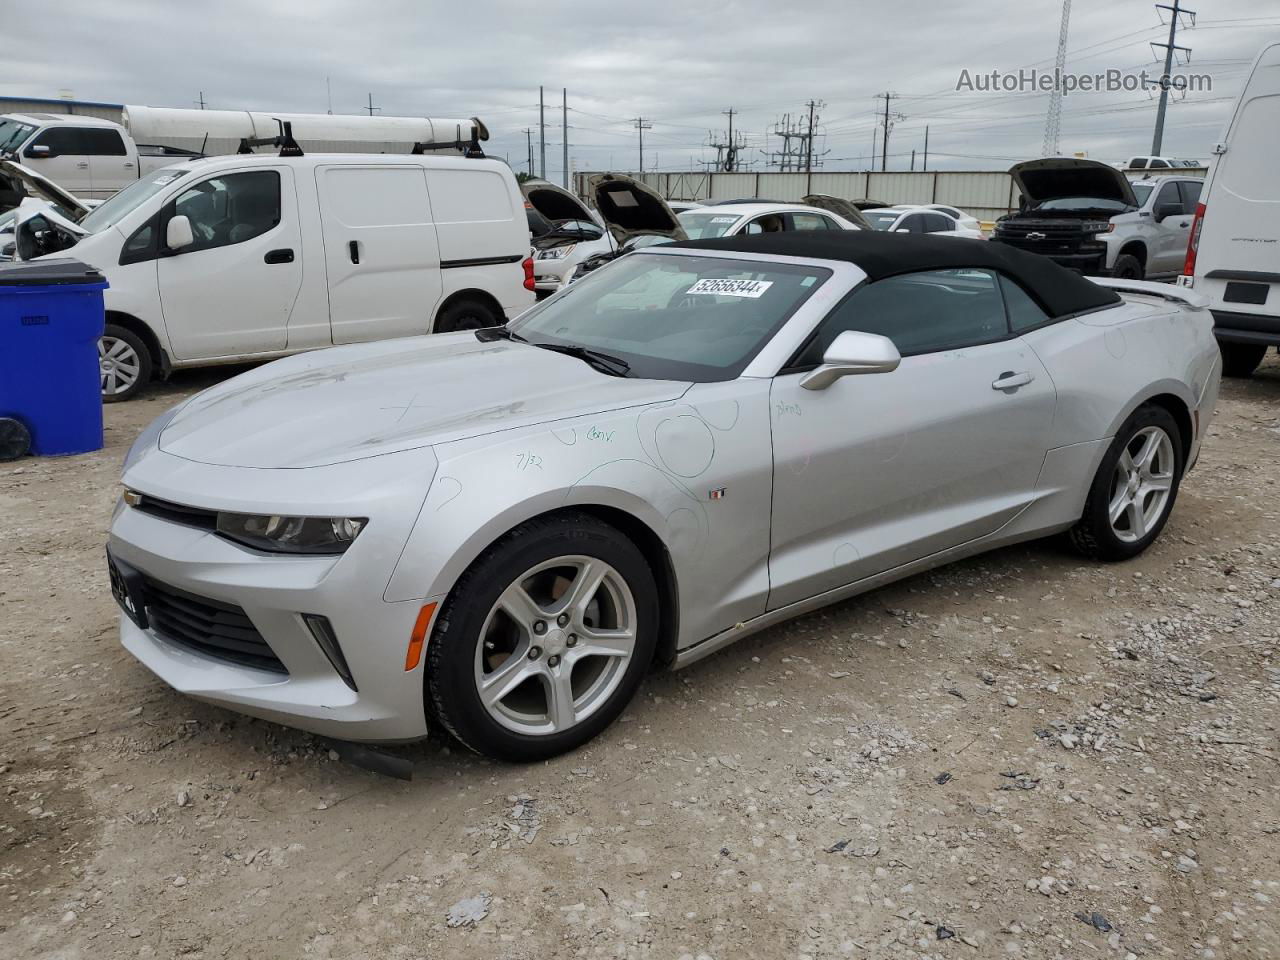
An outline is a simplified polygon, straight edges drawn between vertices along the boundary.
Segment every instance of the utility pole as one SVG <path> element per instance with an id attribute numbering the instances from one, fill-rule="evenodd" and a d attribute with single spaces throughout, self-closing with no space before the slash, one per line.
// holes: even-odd
<path id="1" fill-rule="evenodd" d="M 926 125 L 924 140 L 924 144 L 922 164 L 922 170 L 927 171 L 928 148 L 929 136 L 929 126 Z"/>
<path id="2" fill-rule="evenodd" d="M 911 152 L 910 170 L 915 171 L 916 150 L 913 148 Z"/>
<path id="3" fill-rule="evenodd" d="M 707 146 L 716 150 L 716 160 L 710 163 L 710 169 L 719 172 L 734 172 L 740 169 L 738 158 L 739 154 L 746 143 L 740 132 L 736 136 L 733 127 L 733 116 L 739 112 L 732 108 L 721 112 L 728 117 L 728 132 L 723 141 L 717 140 L 715 134 L 709 132 Z"/>
<path id="4" fill-rule="evenodd" d="M 199 91 L 199 98 L 197 102 L 199 109 L 204 110 L 206 107 L 206 102 L 203 96 L 203 91 Z"/>
<path id="5" fill-rule="evenodd" d="M 882 125 L 884 131 L 881 143 L 881 171 L 887 170 L 887 146 L 890 133 L 894 122 L 906 118 L 900 113 L 895 113 L 891 120 L 890 111 L 891 100 L 899 98 L 897 94 L 891 92 L 876 95 L 877 99 L 885 99 Z"/>
<path id="6" fill-rule="evenodd" d="M 567 88 L 562 88 L 562 118 L 563 138 L 563 185 L 567 190 L 569 186 L 569 155 L 568 132 L 569 127 L 567 123 Z"/>
<path id="7" fill-rule="evenodd" d="M 525 129 L 527 141 L 527 172 L 531 178 L 534 174 L 533 151 L 532 145 L 531 132 L 530 127 Z"/>
<path id="8" fill-rule="evenodd" d="M 1056 80 L 1054 88 L 1050 93 L 1045 130 L 1042 146 L 1042 157 L 1055 156 L 1059 151 L 1060 128 L 1063 92 L 1061 86 L 1062 77 L 1065 67 L 1071 0 L 1063 0 L 1058 43 L 1055 62 L 1055 76 Z"/>
<path id="9" fill-rule="evenodd" d="M 644 170 L 643 133 L 645 129 L 651 129 L 653 125 L 652 121 L 646 120 L 642 117 L 638 117 L 634 119 L 633 124 L 639 133 L 639 174 L 643 176 Z"/>
<path id="10" fill-rule="evenodd" d="M 372 117 L 374 115 L 375 111 L 380 112 L 382 108 L 380 107 L 375 107 L 372 102 L 372 96 L 370 92 L 368 95 L 368 103 L 367 107 L 368 115 Z"/>
<path id="11" fill-rule="evenodd" d="M 539 92 L 539 108 L 540 148 L 540 176 L 545 180 L 546 172 L 546 151 L 545 128 L 545 104 L 544 99 L 543 86 L 540 85 Z"/>
<path id="12" fill-rule="evenodd" d="M 326 87 L 327 109 L 327 114 L 332 116 L 333 112 L 332 107 L 331 84 L 330 77 L 326 75 Z"/>
<path id="13" fill-rule="evenodd" d="M 1190 57 L 1191 48 L 1176 45 L 1175 40 L 1181 14 L 1186 14 L 1190 19 L 1190 27 L 1195 25 L 1195 12 L 1179 6 L 1179 0 L 1174 0 L 1172 5 L 1157 3 L 1156 8 L 1171 11 L 1167 44 L 1150 44 L 1154 48 L 1164 48 L 1165 52 L 1164 68 L 1160 83 L 1161 88 L 1152 145 L 1152 154 L 1159 155 L 1161 151 L 1171 77 L 1171 73 L 1175 56 L 1175 51 L 1182 50 Z"/>

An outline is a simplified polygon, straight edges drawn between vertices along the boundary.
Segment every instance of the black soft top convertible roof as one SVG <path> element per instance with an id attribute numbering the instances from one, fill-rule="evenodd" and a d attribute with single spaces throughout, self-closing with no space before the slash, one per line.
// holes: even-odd
<path id="1" fill-rule="evenodd" d="M 1109 306 L 1122 301 L 1116 292 L 1096 284 L 1046 258 L 999 243 L 982 240 L 864 231 L 806 231 L 743 235 L 687 241 L 667 245 L 662 249 L 687 248 L 843 261 L 855 264 L 873 281 L 910 272 L 966 268 L 983 268 L 999 271 L 1020 284 L 1051 316 L 1056 318 Z"/>

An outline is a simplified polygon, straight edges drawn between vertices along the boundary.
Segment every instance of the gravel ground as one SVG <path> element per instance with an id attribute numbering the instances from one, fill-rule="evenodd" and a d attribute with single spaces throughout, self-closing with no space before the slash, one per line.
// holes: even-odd
<path id="1" fill-rule="evenodd" d="M 1199 467 L 1188 477 L 1164 537 L 1137 562 L 1092 566 L 1052 541 L 1004 550 L 906 581 L 760 634 L 681 673 L 652 676 L 622 720 L 584 750 L 534 767 L 484 762 L 439 738 L 395 751 L 414 762 L 413 782 L 391 780 L 346 764 L 321 740 L 175 695 L 120 649 L 102 554 L 120 461 L 135 432 L 164 407 L 224 374 L 183 375 L 144 401 L 107 407 L 107 449 L 88 456 L 0 465 L 0 927 L 0 957 L 666 958 L 817 957 L 1280 957 L 1280 742 L 1280 577 L 1274 488 L 1280 476 L 1280 368 L 1272 359 L 1251 382 L 1228 382 Z"/>

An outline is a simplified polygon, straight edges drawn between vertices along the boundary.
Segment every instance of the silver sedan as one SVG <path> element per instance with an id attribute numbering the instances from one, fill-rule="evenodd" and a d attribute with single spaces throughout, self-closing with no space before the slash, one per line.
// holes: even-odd
<path id="1" fill-rule="evenodd" d="M 949 561 L 1013 542 L 1064 532 L 1089 557 L 1120 561 L 1149 547 L 1169 518 L 1183 473 L 1195 462 L 1217 395 L 1219 363 L 1210 316 L 1193 292 L 1141 282 L 1090 282 L 1033 256 L 988 243 L 842 231 L 823 236 L 768 235 L 650 247 L 617 260 L 502 328 L 340 347 L 270 363 L 197 395 L 150 426 L 128 456 L 108 548 L 124 646 L 175 689 L 230 708 L 343 739 L 389 742 L 423 737 L 437 723 L 477 752 L 513 760 L 541 759 L 582 744 L 616 719 L 651 667 L 688 664 L 766 626 Z"/>

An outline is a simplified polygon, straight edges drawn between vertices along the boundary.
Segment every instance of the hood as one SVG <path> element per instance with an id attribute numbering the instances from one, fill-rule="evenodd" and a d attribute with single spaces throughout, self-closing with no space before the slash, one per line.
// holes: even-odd
<path id="1" fill-rule="evenodd" d="M 255 468 L 306 468 L 361 459 L 573 417 L 676 399 L 688 389 L 688 383 L 620 378 L 600 373 L 578 359 L 505 339 L 481 343 L 469 332 L 360 344 L 311 352 L 271 363 L 206 390 L 189 401 L 160 434 L 159 448 L 166 453 L 202 463 Z"/>
<path id="2" fill-rule="evenodd" d="M 861 229 L 868 230 L 874 229 L 853 201 L 826 195 L 811 194 L 802 198 L 801 203 L 833 213 L 853 223 Z"/>
<path id="3" fill-rule="evenodd" d="M 2 160 L 0 164 L 0 175 L 22 185 L 29 196 L 54 204 L 80 217 L 88 213 L 90 208 L 73 195 L 66 191 L 44 176 L 12 160 Z"/>
<path id="4" fill-rule="evenodd" d="M 1030 208 L 1049 200 L 1073 197 L 1084 197 L 1121 202 L 1131 206 L 1138 206 L 1136 198 L 1124 173 L 1103 162 L 1083 159 L 1055 157 L 1022 162 L 1010 168 L 1009 173 Z"/>
<path id="5" fill-rule="evenodd" d="M 596 219 L 584 203 L 569 191 L 547 181 L 535 178 L 527 180 L 519 185 L 528 205 L 545 219 L 552 222 L 571 219 L 592 221 Z"/>
<path id="6" fill-rule="evenodd" d="M 856 198 L 848 202 L 861 211 L 886 207 L 892 205 L 887 202 L 869 198 Z"/>
<path id="7" fill-rule="evenodd" d="M 635 179 L 620 174 L 601 174 L 590 177 L 588 187 L 597 210 L 619 247 L 628 239 L 640 235 L 652 235 L 665 237 L 674 241 L 685 240 L 687 236 L 677 217 L 658 193 Z"/>

